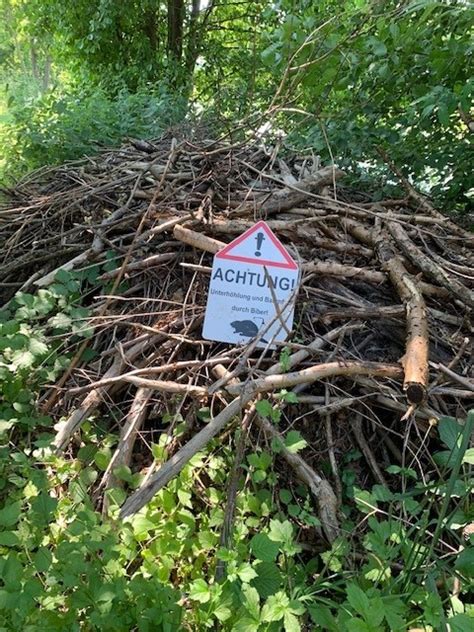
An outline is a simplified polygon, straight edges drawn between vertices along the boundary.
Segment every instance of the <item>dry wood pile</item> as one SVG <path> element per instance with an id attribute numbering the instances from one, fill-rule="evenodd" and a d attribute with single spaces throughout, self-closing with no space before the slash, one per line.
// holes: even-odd
<path id="1" fill-rule="evenodd" d="M 60 419 L 54 445 L 58 452 L 77 450 L 82 422 L 100 413 L 120 435 L 114 454 L 97 492 L 117 484 L 113 468 L 124 464 L 147 471 L 142 487 L 130 494 L 122 509 L 123 517 L 139 510 L 200 450 L 229 424 L 239 425 L 262 441 L 283 439 L 288 429 L 299 429 L 309 446 L 298 455 L 283 447 L 276 458 L 287 474 L 305 482 L 314 496 L 325 536 L 331 541 L 338 532 L 339 465 L 345 453 L 357 446 L 364 455 L 368 470 L 360 473 L 362 483 L 393 483 L 383 469 L 389 462 L 428 471 L 436 419 L 445 414 L 464 419 L 474 394 L 471 366 L 470 315 L 474 302 L 474 237 L 440 214 L 405 181 L 406 198 L 373 203 L 367 195 L 343 188 L 343 172 L 319 165 L 316 157 L 280 155 L 276 148 L 202 141 L 195 143 L 165 137 L 154 143 L 137 142 L 80 162 L 36 172 L 9 191 L 10 201 L 0 209 L 0 232 L 3 243 L 0 288 L 6 301 L 18 290 L 31 292 L 52 282 L 59 268 L 80 271 L 105 260 L 113 250 L 117 268 L 100 273 L 98 290 L 85 292 L 84 299 L 91 309 L 94 337 L 77 348 L 69 369 L 43 399 L 43 408 Z M 282 359 L 281 350 L 263 352 L 251 341 L 236 347 L 202 340 L 201 329 L 213 254 L 259 219 L 263 219 L 303 263 L 294 330 Z M 162 432 L 169 434 L 167 462 L 155 463 L 147 446 Z M 264 397 L 282 411 L 279 425 L 255 413 L 255 402 Z M 159 425 L 165 413 L 184 418 L 185 433 L 173 439 L 173 426 Z M 80 361 L 86 344 L 95 349 L 99 359 L 89 364 Z M 297 393 L 298 403 L 287 403 L 278 396 L 282 389 Z M 202 423 L 196 411 L 209 406 L 211 420 Z M 329 462 L 332 474 L 325 478 L 319 466 L 323 460 Z"/>

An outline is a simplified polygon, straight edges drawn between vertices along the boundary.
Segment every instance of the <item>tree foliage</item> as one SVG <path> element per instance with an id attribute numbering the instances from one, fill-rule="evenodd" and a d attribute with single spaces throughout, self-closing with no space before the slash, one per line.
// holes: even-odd
<path id="1" fill-rule="evenodd" d="M 188 102 L 188 112 L 202 112 L 225 129 L 233 128 L 233 122 L 246 117 L 255 126 L 269 121 L 289 135 L 288 142 L 310 146 L 324 158 L 349 167 L 360 176 L 364 171 L 388 181 L 378 150 L 386 149 L 395 163 L 409 176 L 437 195 L 451 208 L 466 206 L 472 183 L 472 162 L 469 137 L 474 126 L 471 107 L 474 84 L 470 72 L 473 48 L 469 33 L 473 13 L 468 2 L 432 0 L 348 0 L 342 3 L 335 0 L 222 1 L 134 0 L 124 5 L 111 0 L 43 1 L 8 0 L 4 5 L 0 57 L 10 99 L 16 100 L 17 108 L 13 107 L 17 136 L 26 137 L 25 147 L 21 140 L 16 146 L 25 153 L 27 166 L 39 165 L 38 159 L 27 150 L 39 124 L 26 125 L 21 113 L 28 97 L 52 93 L 45 99 L 34 100 L 31 105 L 43 113 L 30 119 L 54 118 L 65 99 L 72 104 L 76 95 L 78 118 L 84 120 L 80 103 L 99 90 L 112 102 L 122 91 L 167 94 L 168 102 L 177 102 L 176 121 L 183 116 L 182 102 Z M 122 133 L 161 131 L 161 125 L 141 126 L 133 122 L 126 131 L 118 125 L 116 135 L 104 130 L 104 142 L 117 141 Z M 89 147 L 98 136 L 84 124 L 79 148 Z M 72 157 L 78 154 L 72 136 L 65 134 Z M 59 116 L 59 125 L 69 126 L 68 116 Z M 67 151 L 47 159 L 63 160 Z M 12 77 L 23 76 L 23 87 Z"/>

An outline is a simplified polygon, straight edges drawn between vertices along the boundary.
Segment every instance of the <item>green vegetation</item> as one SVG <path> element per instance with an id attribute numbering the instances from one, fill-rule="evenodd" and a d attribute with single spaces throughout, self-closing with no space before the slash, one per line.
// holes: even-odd
<path id="1" fill-rule="evenodd" d="M 320 526 L 306 488 L 276 475 L 278 444 L 252 446 L 245 454 L 230 547 L 221 546 L 222 522 L 238 432 L 212 441 L 140 513 L 122 522 L 117 515 L 127 493 L 139 487 L 146 473 L 123 466 L 113 471 L 124 487 L 106 491 L 106 506 L 99 508 L 93 495 L 119 441 L 108 420 L 95 415 L 82 426 L 81 445 L 66 457 L 52 453 L 53 419 L 41 413 L 42 395 L 68 367 L 80 343 L 92 336 L 90 296 L 104 290 L 97 278 L 115 263 L 74 273 L 61 271 L 52 285 L 33 294 L 18 292 L 0 313 L 0 632 L 221 630 L 231 632 L 325 631 L 334 632 L 435 631 L 466 632 L 474 630 L 472 587 L 474 571 L 474 534 L 462 535 L 462 527 L 474 522 L 472 486 L 474 411 L 465 419 L 441 418 L 437 429 L 443 449 L 432 455 L 431 469 L 422 477 L 414 469 L 392 465 L 385 469 L 386 480 L 397 478 L 396 492 L 381 484 L 364 486 L 362 453 L 354 449 L 343 457 L 341 510 L 342 533 L 327 551 L 313 534 Z M 352 178 L 380 196 L 397 188 L 382 153 L 448 211 L 466 212 L 471 201 L 473 163 L 469 137 L 473 130 L 472 6 L 465 0 L 346 0 L 210 1 L 4 0 L 0 22 L 0 75 L 5 86 L 0 94 L 0 172 L 7 183 L 39 167 L 62 163 L 132 138 L 155 138 L 170 126 L 236 136 L 265 128 L 271 137 L 283 136 L 287 147 L 305 147 L 347 169 Z M 174 430 L 150 446 L 156 465 L 167 459 L 169 444 L 185 431 L 178 413 L 162 423 L 173 422 Z M 282 416 L 274 401 L 258 400 L 256 412 L 278 426 Z M 307 446 L 301 434 L 295 430 L 286 433 L 286 447 L 296 454 Z M 299 400 L 283 391 L 279 398 L 289 407 Z M 97 358 L 88 348 L 81 357 L 85 365 Z"/>
<path id="2" fill-rule="evenodd" d="M 459 540 L 459 547 L 440 560 L 435 550 L 440 539 L 456 540 L 460 527 L 474 519 L 469 500 L 474 450 L 467 446 L 474 427 L 474 412 L 461 424 L 449 416 L 439 421 L 439 436 L 446 449 L 433 455 L 434 470 L 422 481 L 413 469 L 389 466 L 386 473 L 404 479 L 404 493 L 394 493 L 381 484 L 365 490 L 358 487 L 359 451 L 348 453 L 343 472 L 343 533 L 326 552 L 307 542 L 307 535 L 318 525 L 304 486 L 278 487 L 274 457 L 280 448 L 278 444 L 248 452 L 243 468 L 247 483 L 238 496 L 232 549 L 219 546 L 228 477 L 233 461 L 232 439 L 211 442 L 208 451 L 197 454 L 181 473 L 138 514 L 124 523 L 116 521 L 125 490 L 109 489 L 105 520 L 95 509 L 89 493 L 107 467 L 117 438 L 107 430 L 106 420 L 94 419 L 84 425 L 81 446 L 75 458 L 61 458 L 51 454 L 51 419 L 36 412 L 37 393 L 66 367 L 75 341 L 93 334 L 87 322 L 88 310 L 78 305 L 79 296 L 96 285 L 101 269 L 93 268 L 77 274 L 59 272 L 54 283 L 35 295 L 19 293 L 1 314 L 2 436 L 10 439 L 0 450 L 2 508 L 0 512 L 0 624 L 4 630 L 131 630 L 156 631 L 221 629 L 236 632 L 323 630 L 338 632 L 402 631 L 412 627 L 463 632 L 474 629 L 473 606 L 463 600 L 474 572 L 472 542 Z M 166 458 L 167 444 L 183 430 L 178 416 L 175 431 L 151 447 L 158 464 Z M 144 476 L 123 466 L 114 472 L 130 490 L 138 487 Z M 279 424 L 279 410 L 264 398 L 257 403 L 257 413 Z M 286 435 L 286 445 L 295 454 L 307 445 L 299 433 L 293 430 Z M 218 564 L 225 564 L 225 579 L 214 580 Z M 282 392 L 282 401 L 297 403 L 297 399 Z M 454 592 L 455 581 L 461 581 L 462 591 Z"/>
<path id="3" fill-rule="evenodd" d="M 27 2 L 9 0 L 4 3 L 0 36 L 0 70 L 7 86 L 2 98 L 2 136 L 5 149 L 3 168 L 7 174 L 18 174 L 47 163 L 57 163 L 129 136 L 156 136 L 171 123 L 198 116 L 211 124 L 215 133 L 235 128 L 234 121 L 246 118 L 251 127 L 272 121 L 274 127 L 286 131 L 288 144 L 310 147 L 326 161 L 333 158 L 360 178 L 370 169 L 371 186 L 390 186 L 390 178 L 379 152 L 384 149 L 403 172 L 435 195 L 440 203 L 451 210 L 467 208 L 472 187 L 473 164 L 469 136 L 472 131 L 472 8 L 467 1 L 404 0 L 380 2 L 360 0 L 314 2 L 310 0 L 185 2 L 181 0 L 161 3 L 139 0 L 125 9 L 111 0 L 66 2 L 56 0 Z"/>

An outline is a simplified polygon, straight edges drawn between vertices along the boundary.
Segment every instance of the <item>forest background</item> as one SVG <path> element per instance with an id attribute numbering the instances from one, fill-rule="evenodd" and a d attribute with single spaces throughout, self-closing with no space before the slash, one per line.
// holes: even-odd
<path id="1" fill-rule="evenodd" d="M 310 148 L 327 163 L 333 160 L 383 194 L 391 181 L 379 151 L 388 151 L 393 162 L 449 210 L 465 210 L 472 192 L 472 156 L 468 142 L 474 128 L 471 110 L 473 88 L 472 67 L 472 7 L 470 2 L 437 0 L 375 1 L 360 0 L 280 1 L 168 0 L 101 1 L 3 0 L 0 33 L 0 73 L 4 87 L 0 94 L 1 170 L 5 176 L 17 176 L 45 164 L 55 164 L 96 151 L 98 147 L 119 144 L 125 137 L 154 138 L 170 125 L 206 125 L 212 135 L 232 130 L 244 120 L 246 129 L 280 131 L 289 146 Z"/>
<path id="2" fill-rule="evenodd" d="M 474 450 L 469 444 L 474 418 L 441 417 L 430 444 L 423 438 L 411 468 L 394 462 L 385 468 L 380 484 L 367 485 L 365 456 L 356 445 L 340 457 L 339 491 L 342 532 L 332 543 L 312 538 L 321 526 L 304 486 L 293 482 L 277 463 L 281 445 L 251 445 L 242 457 L 242 476 L 232 532 L 234 547 L 222 547 L 221 532 L 239 431 L 212 441 L 144 510 L 125 523 L 115 520 L 126 493 L 140 486 L 141 473 L 125 466 L 113 472 L 120 484 L 107 492 L 102 516 L 93 492 L 109 467 L 118 438 L 113 414 L 99 414 L 83 423 L 81 439 L 66 456 L 48 452 L 54 420 L 39 411 L 38 399 L 65 371 L 78 348 L 94 334 L 87 324 L 94 296 L 126 290 L 110 281 L 119 256 L 111 249 L 100 263 L 77 270 L 60 269 L 50 287 L 17 293 L 0 314 L 0 631 L 159 631 L 219 629 L 234 632 L 325 630 L 332 632 L 473 631 L 474 515 L 471 499 Z M 155 139 L 171 128 L 173 136 L 257 142 L 320 157 L 322 165 L 337 165 L 345 170 L 344 186 L 372 201 L 405 196 L 394 170 L 431 198 L 436 207 L 468 227 L 473 191 L 473 6 L 463 0 L 2 0 L 0 22 L 0 177 L 4 190 L 32 171 L 55 165 L 102 153 L 131 139 Z M 178 406 L 159 420 L 169 430 L 149 446 L 152 460 L 165 461 L 170 442 L 179 442 L 185 423 Z M 271 400 L 260 399 L 255 413 L 276 427 L 295 398 L 283 390 Z M 284 449 L 296 455 L 309 446 L 298 429 L 287 432 Z M 465 313 L 448 314 L 448 323 L 466 327 Z M 198 411 L 197 423 L 204 426 L 211 419 L 208 407 Z M 330 480 L 333 464 L 323 460 L 320 471 Z M 288 350 L 281 351 L 280 364 L 288 368 Z M 80 360 L 94 361 L 92 348 Z M 462 343 L 456 361 L 467 351 Z M 423 449 L 428 460 L 416 460 Z"/>

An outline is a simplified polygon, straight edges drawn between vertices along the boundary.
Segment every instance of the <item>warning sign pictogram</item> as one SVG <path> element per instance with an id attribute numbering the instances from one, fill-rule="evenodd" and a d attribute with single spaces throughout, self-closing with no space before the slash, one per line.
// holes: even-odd
<path id="1" fill-rule="evenodd" d="M 264 221 L 260 221 L 229 244 L 216 255 L 216 258 L 276 267 L 297 270 L 297 265 L 288 252 Z"/>
<path id="2" fill-rule="evenodd" d="M 203 337 L 207 339 L 237 344 L 261 335 L 258 346 L 263 347 L 286 339 L 292 327 L 299 274 L 298 266 L 287 250 L 264 221 L 260 221 L 237 238 L 215 255 L 211 275 L 211 279 L 203 328 Z"/>

